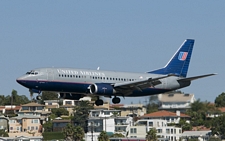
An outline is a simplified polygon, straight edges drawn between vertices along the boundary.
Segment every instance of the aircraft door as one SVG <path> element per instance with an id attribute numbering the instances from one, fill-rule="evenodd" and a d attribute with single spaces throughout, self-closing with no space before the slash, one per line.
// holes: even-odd
<path id="1" fill-rule="evenodd" d="M 47 80 L 51 80 L 49 81 L 54 80 L 54 71 L 51 69 L 47 69 Z"/>

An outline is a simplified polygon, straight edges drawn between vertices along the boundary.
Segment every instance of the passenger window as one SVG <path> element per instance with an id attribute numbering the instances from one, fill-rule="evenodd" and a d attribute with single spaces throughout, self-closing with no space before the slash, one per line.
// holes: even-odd
<path id="1" fill-rule="evenodd" d="M 59 73 L 59 78 L 61 76 Z"/>

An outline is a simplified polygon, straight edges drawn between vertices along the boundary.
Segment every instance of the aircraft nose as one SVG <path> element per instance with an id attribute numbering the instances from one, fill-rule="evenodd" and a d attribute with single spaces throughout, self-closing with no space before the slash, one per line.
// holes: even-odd
<path id="1" fill-rule="evenodd" d="M 22 78 L 24 77 L 20 77 L 16 79 L 17 83 L 21 84 L 21 85 L 25 83 L 24 79 Z"/>

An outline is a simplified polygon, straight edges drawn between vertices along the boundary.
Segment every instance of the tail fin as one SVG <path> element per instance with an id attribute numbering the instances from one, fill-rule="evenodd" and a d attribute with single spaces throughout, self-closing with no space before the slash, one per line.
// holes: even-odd
<path id="1" fill-rule="evenodd" d="M 179 49 L 176 52 L 170 60 L 166 65 L 165 67 L 155 70 L 149 72 L 147 73 L 164 74 L 172 74 L 183 77 L 186 77 L 188 70 L 189 65 L 191 57 L 194 44 L 194 40 L 192 39 L 186 39 Z"/>

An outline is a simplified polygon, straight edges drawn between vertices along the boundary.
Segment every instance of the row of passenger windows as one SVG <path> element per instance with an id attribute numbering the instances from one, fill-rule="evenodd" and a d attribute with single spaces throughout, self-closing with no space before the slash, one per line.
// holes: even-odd
<path id="1" fill-rule="evenodd" d="M 119 78 L 105 77 L 90 76 L 90 79 L 94 79 L 109 80 L 124 81 L 133 81 L 137 79 L 133 79 Z M 82 75 L 64 75 L 66 74 L 62 75 L 64 74 L 59 74 L 59 77 L 63 77 L 74 78 L 86 78 L 86 76 Z"/>

